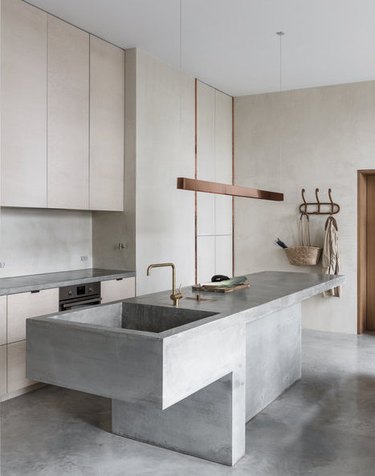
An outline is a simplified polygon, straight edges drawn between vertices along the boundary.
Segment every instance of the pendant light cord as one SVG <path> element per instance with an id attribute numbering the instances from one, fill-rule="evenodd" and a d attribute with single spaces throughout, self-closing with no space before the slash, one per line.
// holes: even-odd
<path id="1" fill-rule="evenodd" d="M 282 30 L 276 33 L 279 38 L 279 190 L 281 190 L 281 186 L 282 162 L 282 151 L 281 142 L 282 136 L 281 138 L 282 128 L 282 97 L 283 79 L 283 75 L 282 77 L 283 71 L 282 67 L 283 65 L 283 48 L 282 39 L 285 34 Z"/>
<path id="2" fill-rule="evenodd" d="M 180 73 L 182 70 L 182 0 L 180 0 L 179 5 L 179 67 Z"/>
<path id="3" fill-rule="evenodd" d="M 182 76 L 182 0 L 180 0 L 179 3 L 179 146 L 180 150 L 179 151 L 179 155 L 181 155 L 182 149 L 182 97 L 183 93 Z"/>

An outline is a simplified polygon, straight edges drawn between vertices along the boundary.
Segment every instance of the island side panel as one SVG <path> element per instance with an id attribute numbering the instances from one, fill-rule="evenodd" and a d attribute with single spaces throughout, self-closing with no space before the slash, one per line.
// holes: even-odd
<path id="1" fill-rule="evenodd" d="M 230 466 L 234 465 L 243 455 L 245 451 L 245 414 L 244 410 L 240 423 L 242 436 L 241 441 L 234 441 L 234 423 L 237 424 L 238 400 L 237 390 L 239 382 L 234 374 L 229 374 L 192 395 L 164 410 L 154 403 L 143 400 L 131 403 L 112 400 L 112 429 L 113 433 L 140 441 Z"/>
<path id="2" fill-rule="evenodd" d="M 242 379 L 244 389 L 245 368 L 246 323 L 240 316 L 233 315 L 222 319 L 217 320 L 163 339 L 163 410 L 228 374 L 234 372 Z"/>
<path id="3" fill-rule="evenodd" d="M 27 375 L 34 380 L 92 394 L 131 402 L 144 398 L 154 402 L 161 407 L 162 389 L 162 340 L 150 336 L 130 334 L 122 330 L 65 321 L 49 318 L 29 318 L 27 322 Z M 86 313 L 90 314 L 91 309 L 86 309 Z"/>
<path id="4" fill-rule="evenodd" d="M 301 304 L 297 304 L 266 316 L 253 322 L 249 322 L 246 326 L 246 421 L 250 420 L 267 406 L 295 382 L 301 378 Z"/>

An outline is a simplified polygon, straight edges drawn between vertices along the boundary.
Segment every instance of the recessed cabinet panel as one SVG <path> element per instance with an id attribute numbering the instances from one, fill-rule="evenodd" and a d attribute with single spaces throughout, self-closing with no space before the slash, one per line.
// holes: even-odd
<path id="1" fill-rule="evenodd" d="M 205 193 L 197 193 L 197 207 L 198 211 L 197 218 L 197 232 L 198 236 L 203 235 L 215 235 L 215 196 L 211 194 Z"/>
<path id="2" fill-rule="evenodd" d="M 26 377 L 26 341 L 23 341 L 7 345 L 8 374 L 7 377 L 7 392 L 10 393 L 20 390 L 29 386 L 37 382 L 31 380 Z"/>
<path id="3" fill-rule="evenodd" d="M 102 303 L 105 303 L 130 298 L 135 296 L 135 278 L 125 278 L 118 280 L 110 280 L 101 282 L 101 289 Z"/>
<path id="4" fill-rule="evenodd" d="M 232 97 L 216 90 L 215 93 L 215 171 L 216 181 L 220 183 L 225 183 L 232 184 Z"/>
<path id="5" fill-rule="evenodd" d="M 5 344 L 6 342 L 6 296 L 0 296 L 0 346 Z"/>
<path id="6" fill-rule="evenodd" d="M 90 209 L 97 210 L 123 210 L 124 158 L 124 93 L 125 55 L 124 51 L 94 36 L 90 36 Z"/>
<path id="7" fill-rule="evenodd" d="M 30 207 L 47 207 L 47 156 L 46 152 L 47 116 L 47 17 L 46 13 L 20 0 L 2 0 L 1 5 L 1 84 L 1 159 L 2 193 L 1 202 L 3 206 Z"/>
<path id="8" fill-rule="evenodd" d="M 216 266 L 215 273 L 218 274 L 222 274 L 231 277 L 232 275 L 232 236 L 216 236 L 215 251 L 215 262 Z"/>
<path id="9" fill-rule="evenodd" d="M 207 85 L 198 81 L 197 84 L 197 175 L 198 179 L 214 181 L 216 179 L 215 174 L 215 89 L 214 89 Z"/>
<path id="10" fill-rule="evenodd" d="M 0 346 L 0 401 L 5 394 L 7 390 L 7 360 L 6 356 L 7 346 Z"/>
<path id="11" fill-rule="evenodd" d="M 198 256 L 198 283 L 202 283 L 209 282 L 215 273 L 215 236 L 200 236 L 197 238 Z"/>
<path id="12" fill-rule="evenodd" d="M 89 203 L 89 34 L 82 31 L 52 16 L 48 16 L 48 207 L 52 208 L 81 209 L 88 209 Z"/>
<path id="13" fill-rule="evenodd" d="M 58 312 L 59 293 L 58 289 L 49 289 L 45 290 L 42 290 L 36 293 L 29 292 L 10 295 L 8 297 L 8 329 L 7 342 L 10 343 L 20 341 L 26 338 L 26 318 L 33 317 Z"/>
<path id="14" fill-rule="evenodd" d="M 233 215 L 232 208 L 232 197 L 228 196 L 220 195 L 215 195 L 215 235 L 227 235 L 232 234 L 232 219 Z"/>

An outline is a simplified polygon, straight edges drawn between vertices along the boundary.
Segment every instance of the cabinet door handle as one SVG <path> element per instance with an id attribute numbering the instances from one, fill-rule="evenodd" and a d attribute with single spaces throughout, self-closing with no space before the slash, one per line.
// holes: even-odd
<path id="1" fill-rule="evenodd" d="M 39 293 L 41 291 L 39 290 L 33 290 L 32 289 L 31 294 Z"/>
<path id="2" fill-rule="evenodd" d="M 116 281 L 120 281 L 124 279 L 125 278 L 116 278 Z"/>

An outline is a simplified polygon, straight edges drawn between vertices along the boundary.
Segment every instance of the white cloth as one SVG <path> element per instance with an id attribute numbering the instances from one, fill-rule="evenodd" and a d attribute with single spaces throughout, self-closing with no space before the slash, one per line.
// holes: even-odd
<path id="1" fill-rule="evenodd" d="M 323 255 L 322 259 L 323 273 L 333 275 L 338 275 L 340 270 L 340 262 L 338 240 L 338 233 L 336 220 L 332 217 L 327 218 L 323 249 Z M 332 296 L 337 297 L 341 297 L 341 287 L 337 287 L 323 293 L 324 297 Z"/>

